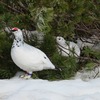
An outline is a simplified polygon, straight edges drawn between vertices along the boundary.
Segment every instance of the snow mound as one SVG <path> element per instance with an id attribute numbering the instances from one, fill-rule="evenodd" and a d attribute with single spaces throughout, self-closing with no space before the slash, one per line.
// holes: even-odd
<path id="1" fill-rule="evenodd" d="M 50 81 L 38 79 L 31 79 L 27 80 L 21 79 L 17 77 L 14 77 L 14 78 L 7 80 L 9 79 L 4 80 L 0 80 L 0 100 L 100 100 L 100 78 L 99 78 L 85 82 L 79 79 L 73 80 L 68 80 L 54 81 Z"/>

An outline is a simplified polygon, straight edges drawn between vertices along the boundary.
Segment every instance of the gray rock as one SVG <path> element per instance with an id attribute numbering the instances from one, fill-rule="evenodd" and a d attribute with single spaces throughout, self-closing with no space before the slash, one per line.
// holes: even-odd
<path id="1" fill-rule="evenodd" d="M 88 80 L 94 79 L 100 77 L 100 65 L 97 64 L 97 66 L 90 70 L 82 69 L 82 70 L 77 72 L 74 78 L 74 79 L 78 79 L 79 78 L 85 81 L 90 81 Z"/>
<path id="2" fill-rule="evenodd" d="M 35 38 L 36 39 L 38 43 L 42 43 L 44 38 L 44 34 L 41 32 L 35 31 L 31 31 L 23 29 L 22 31 L 24 35 L 25 38 L 29 40 L 32 40 L 33 38 L 33 42 Z"/>
<path id="3" fill-rule="evenodd" d="M 94 44 L 91 39 L 81 38 L 80 40 L 78 37 L 77 41 L 77 45 L 81 48 L 79 49 L 83 49 L 83 47 L 92 47 Z"/>
<path id="4" fill-rule="evenodd" d="M 41 32 L 35 31 L 31 31 L 24 29 L 22 29 L 23 35 L 25 40 L 28 41 L 35 41 L 35 39 L 36 39 L 38 43 L 42 43 L 44 38 L 44 34 Z M 5 27 L 4 30 L 7 34 L 8 36 L 9 34 L 10 38 L 13 38 L 11 31 L 10 32 L 11 28 L 9 27 Z"/>
<path id="5" fill-rule="evenodd" d="M 96 44 L 93 44 L 95 45 L 91 48 L 95 51 L 100 51 L 100 42 Z"/>

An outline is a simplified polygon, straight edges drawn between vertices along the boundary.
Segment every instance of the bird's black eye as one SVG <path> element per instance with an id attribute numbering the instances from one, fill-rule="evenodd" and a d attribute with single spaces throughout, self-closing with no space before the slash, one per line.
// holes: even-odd
<path id="1" fill-rule="evenodd" d="M 45 57 L 44 57 L 45 59 L 47 58 Z"/>
<path id="2" fill-rule="evenodd" d="M 61 40 L 61 38 L 58 39 Z"/>

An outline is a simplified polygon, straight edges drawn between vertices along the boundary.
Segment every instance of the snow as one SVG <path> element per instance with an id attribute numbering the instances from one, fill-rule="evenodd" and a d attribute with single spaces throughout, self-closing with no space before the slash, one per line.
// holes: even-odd
<path id="1" fill-rule="evenodd" d="M 13 77 L 15 78 L 10 79 L 6 79 L 2 80 L 1 78 L 0 83 L 0 100 L 100 100 L 100 78 L 94 79 L 91 80 L 86 82 L 87 81 L 82 81 L 81 79 L 65 80 L 55 81 L 51 81 L 39 79 L 30 79 L 28 80 L 22 79 L 17 76 Z"/>

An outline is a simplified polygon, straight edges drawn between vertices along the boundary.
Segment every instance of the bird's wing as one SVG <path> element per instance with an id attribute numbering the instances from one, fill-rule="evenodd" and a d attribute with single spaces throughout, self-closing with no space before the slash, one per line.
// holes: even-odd
<path id="1" fill-rule="evenodd" d="M 45 69 L 49 69 L 47 68 L 52 69 L 56 68 L 55 67 L 46 55 L 45 53 L 38 49 L 34 47 L 27 44 L 26 45 L 28 46 L 24 46 L 27 48 L 27 54 L 30 59 L 31 59 L 30 63 L 35 65 L 35 63 L 37 67 L 37 65 L 40 66 L 41 66 Z M 29 57 L 29 55 L 30 55 L 30 56 Z"/>
<path id="2" fill-rule="evenodd" d="M 45 53 L 38 49 L 34 47 L 27 44 L 26 44 L 25 48 L 26 47 L 29 54 L 29 56 L 30 54 L 34 61 L 35 60 L 37 59 L 37 61 L 45 63 L 48 61 L 50 61 L 48 57 L 47 57 Z"/>

